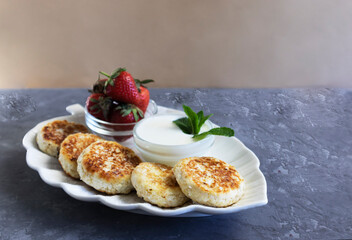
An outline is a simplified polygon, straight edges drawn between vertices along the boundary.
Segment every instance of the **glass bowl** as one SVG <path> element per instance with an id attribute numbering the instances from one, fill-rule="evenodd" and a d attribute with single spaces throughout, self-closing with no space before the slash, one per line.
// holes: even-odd
<path id="1" fill-rule="evenodd" d="M 177 144 L 173 145 L 156 143 L 149 141 L 138 134 L 138 128 L 143 127 L 144 120 L 140 120 L 136 125 L 133 131 L 134 141 L 136 149 L 140 152 L 144 160 L 151 162 L 155 162 L 165 164 L 170 166 L 174 166 L 178 161 L 184 158 L 191 157 L 197 157 L 204 156 L 210 149 L 214 143 L 215 139 L 213 135 L 209 135 L 201 140 L 190 143 L 184 144 Z M 212 129 L 214 126 L 209 120 L 204 123 L 208 129 Z M 154 116 L 148 120 L 150 120 L 159 116 Z M 177 115 L 180 117 L 184 117 L 184 115 Z M 139 130 L 142 131 L 142 129 Z"/>
<path id="2" fill-rule="evenodd" d="M 133 136 L 133 127 L 139 122 L 131 123 L 112 123 L 102 120 L 96 118 L 89 113 L 85 107 L 85 120 L 86 124 L 93 133 L 100 136 L 105 139 L 110 140 L 114 140 L 118 142 L 122 142 L 127 140 Z M 156 103 L 150 99 L 149 104 L 144 117 L 147 118 L 156 114 L 157 114 L 158 110 Z"/>

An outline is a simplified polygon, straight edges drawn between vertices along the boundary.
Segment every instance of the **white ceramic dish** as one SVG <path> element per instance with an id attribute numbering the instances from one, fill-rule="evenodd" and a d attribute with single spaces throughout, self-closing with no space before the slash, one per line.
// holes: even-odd
<path id="1" fill-rule="evenodd" d="M 172 125 L 170 118 L 175 120 L 186 116 L 182 114 L 177 114 L 175 115 L 156 115 L 138 122 L 133 130 L 133 134 L 135 147 L 141 155 L 141 156 L 145 161 L 154 162 L 165 164 L 173 167 L 180 159 L 204 155 L 213 145 L 215 138 L 212 134 L 203 139 L 198 141 L 182 144 L 162 144 L 166 141 L 170 140 L 174 142 L 182 141 L 186 135 L 186 141 L 190 140 L 192 136 L 184 134 L 174 124 L 174 128 L 177 132 L 176 136 L 172 130 L 171 135 L 166 133 L 169 129 L 169 125 L 166 123 L 166 131 L 160 130 L 161 121 L 155 124 L 155 119 L 164 119 Z M 151 142 L 147 137 L 154 136 L 161 136 L 162 142 L 157 137 L 156 139 L 162 143 Z M 209 120 L 204 123 L 206 129 L 210 130 L 214 126 Z M 157 135 L 158 131 L 164 134 Z M 151 123 L 157 127 L 150 126 Z M 145 136 L 141 136 L 137 133 L 140 133 Z M 146 120 L 148 124 L 145 124 Z"/>
<path id="2" fill-rule="evenodd" d="M 267 187 L 265 178 L 259 168 L 260 162 L 253 152 L 246 147 L 236 138 L 216 137 L 214 144 L 206 155 L 219 158 L 235 166 L 246 181 L 245 193 L 239 202 L 229 207 L 223 208 L 217 208 L 194 204 L 190 202 L 181 207 L 169 209 L 160 208 L 145 202 L 133 193 L 126 195 L 116 195 L 110 196 L 102 194 L 96 191 L 82 182 L 71 178 L 65 175 L 56 159 L 40 151 L 37 146 L 35 138 L 37 133 L 43 125 L 50 121 L 58 119 L 64 119 L 77 122 L 84 124 L 84 108 L 78 104 L 67 106 L 67 110 L 71 115 L 59 117 L 42 122 L 29 131 L 23 138 L 23 144 L 27 151 L 26 160 L 29 167 L 37 171 L 44 182 L 52 186 L 62 188 L 67 194 L 76 199 L 84 201 L 94 201 L 99 202 L 114 209 L 123 210 L 135 213 L 168 217 L 196 217 L 232 213 L 251 208 L 267 204 Z M 171 114 L 179 112 L 179 111 L 163 107 L 158 107 L 158 114 Z M 135 150 L 132 139 L 122 143 Z"/>

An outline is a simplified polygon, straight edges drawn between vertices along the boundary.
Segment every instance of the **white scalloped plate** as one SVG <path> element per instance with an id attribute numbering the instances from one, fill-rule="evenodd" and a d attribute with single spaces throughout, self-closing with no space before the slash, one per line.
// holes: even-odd
<path id="1" fill-rule="evenodd" d="M 56 159 L 40 151 L 36 143 L 36 134 L 44 124 L 57 119 L 64 119 L 84 124 L 84 109 L 80 104 L 67 106 L 66 110 L 72 114 L 70 115 L 54 118 L 40 123 L 28 132 L 23 139 L 23 144 L 27 151 L 26 159 L 29 167 L 37 171 L 44 182 L 52 186 L 62 188 L 67 194 L 76 199 L 84 201 L 99 202 L 112 208 L 141 214 L 162 216 L 167 217 L 196 217 L 232 213 L 251 208 L 267 204 L 267 187 L 265 178 L 259 168 L 260 163 L 255 154 L 236 138 L 216 137 L 215 142 L 213 146 L 206 155 L 219 158 L 227 162 L 236 167 L 236 168 L 244 178 L 246 183 L 244 196 L 234 205 L 224 208 L 217 208 L 200 205 L 189 202 L 181 207 L 165 209 L 150 204 L 137 197 L 135 193 L 131 193 L 127 195 L 116 195 L 110 196 L 102 194 L 96 191 L 82 182 L 68 177 L 61 169 L 61 167 Z M 158 114 L 174 113 L 179 111 L 163 107 L 158 107 Z M 123 144 L 138 152 L 134 147 L 132 138 Z"/>

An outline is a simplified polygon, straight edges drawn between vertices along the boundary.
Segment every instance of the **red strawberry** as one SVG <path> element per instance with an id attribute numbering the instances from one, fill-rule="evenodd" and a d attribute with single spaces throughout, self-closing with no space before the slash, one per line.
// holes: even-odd
<path id="1" fill-rule="evenodd" d="M 114 100 L 120 102 L 134 104 L 138 104 L 138 97 L 139 93 L 137 87 L 133 78 L 124 68 L 117 68 L 111 75 L 111 76 L 103 72 L 99 72 L 102 74 L 108 77 L 109 78 L 105 83 L 105 91 L 106 95 L 110 97 Z"/>
<path id="2" fill-rule="evenodd" d="M 121 142 L 126 140 L 131 137 L 132 137 L 132 134 L 128 134 L 131 130 L 132 131 L 134 127 L 134 123 L 140 121 L 144 116 L 142 111 L 137 107 L 133 105 L 129 104 L 121 104 L 113 110 L 111 114 L 110 121 L 112 123 L 118 123 L 122 124 L 118 126 L 114 126 L 114 130 L 118 131 L 125 132 L 129 135 L 117 136 L 115 136 L 114 139 Z"/>
<path id="3" fill-rule="evenodd" d="M 140 91 L 139 98 L 139 103 L 136 105 L 145 113 L 148 107 L 150 98 L 149 90 L 146 88 L 141 86 L 140 89 L 141 93 Z"/>
<path id="4" fill-rule="evenodd" d="M 121 104 L 115 108 L 112 112 L 110 118 L 110 122 L 113 123 L 134 123 L 140 121 L 144 116 L 142 110 L 137 107 L 131 104 Z"/>
<path id="5" fill-rule="evenodd" d="M 139 102 L 135 105 L 138 107 L 145 113 L 149 104 L 150 96 L 150 95 L 149 91 L 145 85 L 146 84 L 152 82 L 154 82 L 154 80 L 148 79 L 140 81 L 139 79 L 135 79 L 136 85 L 139 92 L 138 101 Z"/>
<path id="6" fill-rule="evenodd" d="M 90 92 L 97 93 L 104 93 L 105 83 L 108 79 L 98 79 L 93 86 L 93 90 Z"/>
<path id="7" fill-rule="evenodd" d="M 109 111 L 111 104 L 111 99 L 106 97 L 104 94 L 100 93 L 93 93 L 87 98 L 86 103 L 86 107 L 89 113 L 93 116 L 97 118 L 102 120 L 107 121 Z"/>

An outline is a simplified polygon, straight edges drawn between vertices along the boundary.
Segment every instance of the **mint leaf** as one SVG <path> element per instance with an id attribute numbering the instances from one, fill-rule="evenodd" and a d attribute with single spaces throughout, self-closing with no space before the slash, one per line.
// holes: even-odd
<path id="1" fill-rule="evenodd" d="M 204 116 L 204 115 L 203 111 L 201 111 L 197 113 L 199 120 L 199 124 L 198 122 L 199 128 L 200 130 L 202 126 L 212 115 L 213 117 L 213 114 L 207 115 L 209 116 Z"/>
<path id="2" fill-rule="evenodd" d="M 230 137 L 234 136 L 234 132 L 231 128 L 223 127 L 214 128 L 200 134 L 199 133 L 202 126 L 213 114 L 212 114 L 205 116 L 203 111 L 198 111 L 200 112 L 196 113 L 189 107 L 185 105 L 183 105 L 184 112 L 186 113 L 187 117 L 181 118 L 174 121 L 173 121 L 184 133 L 189 134 L 193 134 L 193 138 L 197 139 L 195 140 L 200 140 L 205 138 L 206 136 L 211 135 L 217 135 Z"/>
<path id="3" fill-rule="evenodd" d="M 204 114 L 203 111 L 199 111 L 197 114 L 199 120 L 198 125 L 201 126 L 201 124 L 200 124 L 203 118 L 204 118 Z"/>
<path id="4" fill-rule="evenodd" d="M 204 139 L 206 136 L 211 135 L 217 135 L 230 137 L 234 136 L 234 130 L 231 129 L 226 127 L 220 127 L 218 128 L 214 128 L 206 132 L 202 132 L 204 133 L 194 135 L 193 138 L 196 138 L 198 140 Z"/>
<path id="5" fill-rule="evenodd" d="M 190 125 L 187 117 L 183 117 L 185 118 L 176 119 L 178 120 L 173 121 L 184 133 L 188 134 L 192 134 L 192 126 Z"/>
<path id="6" fill-rule="evenodd" d="M 185 105 L 183 105 L 184 112 L 185 112 L 188 117 L 188 120 L 192 128 L 192 133 L 194 134 L 198 134 L 200 130 L 199 126 L 199 122 L 198 115 L 189 107 Z"/>

